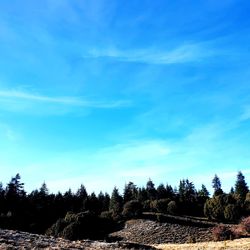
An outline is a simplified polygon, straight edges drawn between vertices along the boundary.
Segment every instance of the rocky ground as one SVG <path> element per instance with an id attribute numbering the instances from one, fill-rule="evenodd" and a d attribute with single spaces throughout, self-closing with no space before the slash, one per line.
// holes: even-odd
<path id="1" fill-rule="evenodd" d="M 185 225 L 174 223 L 160 223 L 155 221 L 144 219 L 127 221 L 123 230 L 111 234 L 110 237 L 111 243 L 99 241 L 82 240 L 80 241 L 69 241 L 64 239 L 51 237 L 12 230 L 0 230 L 0 249 L 49 249 L 69 249 L 73 250 L 77 249 L 94 250 L 130 250 L 134 249 L 143 250 L 154 250 L 158 249 L 165 250 L 179 250 L 184 249 L 191 250 L 210 250 L 215 249 L 246 250 L 250 250 L 250 238 L 234 240 L 235 241 L 213 242 L 212 240 L 211 227 L 190 225 Z M 195 244 L 186 244 L 192 242 L 200 242 Z"/>
<path id="2" fill-rule="evenodd" d="M 151 244 L 172 243 L 188 243 L 197 242 L 212 241 L 211 227 L 203 227 L 182 225 L 169 223 L 161 223 L 149 220 L 132 220 L 127 222 L 124 229 L 120 231 L 111 234 L 113 237 L 124 241 L 135 242 L 153 245 Z"/>
<path id="3" fill-rule="evenodd" d="M 67 249 L 74 250 L 78 249 L 91 250 L 129 250 L 136 249 L 140 250 L 144 249 L 147 250 L 153 250 L 157 248 L 144 245 L 132 243 L 124 242 L 120 242 L 110 243 L 95 241 L 84 240 L 80 241 L 70 241 L 59 238 L 49 237 L 41 235 L 31 234 L 24 232 L 9 230 L 0 230 L 0 249 L 8 250 L 17 249 L 28 249 L 26 250 L 33 249 L 62 249 L 60 250 Z"/>

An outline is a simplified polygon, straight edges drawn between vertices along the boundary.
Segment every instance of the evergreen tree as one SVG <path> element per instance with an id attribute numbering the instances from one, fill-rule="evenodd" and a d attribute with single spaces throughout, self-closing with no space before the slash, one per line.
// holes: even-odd
<path id="1" fill-rule="evenodd" d="M 76 194 L 76 210 L 78 211 L 82 210 L 86 199 L 88 198 L 88 195 L 85 187 L 82 183 L 80 187 L 77 191 Z"/>
<path id="2" fill-rule="evenodd" d="M 88 195 L 85 187 L 82 183 L 80 187 L 77 191 L 76 194 L 77 197 L 84 200 L 86 198 L 87 198 Z"/>
<path id="3" fill-rule="evenodd" d="M 124 201 L 124 203 L 128 202 L 128 201 L 137 199 L 137 194 L 138 194 L 136 186 L 133 182 L 129 182 L 129 183 L 125 185 L 123 197 Z"/>
<path id="4" fill-rule="evenodd" d="M 159 199 L 163 199 L 168 198 L 167 190 L 166 189 L 164 185 L 162 184 L 160 184 L 157 188 L 157 198 Z"/>
<path id="5" fill-rule="evenodd" d="M 175 196 L 175 192 L 171 185 L 167 184 L 166 187 L 166 192 L 167 198 L 173 199 Z"/>
<path id="6" fill-rule="evenodd" d="M 148 199 L 153 200 L 157 198 L 157 192 L 155 188 L 155 186 L 151 179 L 149 179 L 146 185 L 146 188 Z"/>
<path id="7" fill-rule="evenodd" d="M 234 188 L 232 186 L 229 193 L 232 194 L 236 193 L 235 192 Z"/>
<path id="8" fill-rule="evenodd" d="M 107 211 L 109 210 L 109 206 L 110 198 L 109 194 L 105 193 L 104 195 L 101 191 L 98 195 L 98 199 L 101 206 L 101 211 Z"/>
<path id="9" fill-rule="evenodd" d="M 138 200 L 141 202 L 143 202 L 147 200 L 148 198 L 147 192 L 145 188 L 146 187 L 141 187 L 143 188 L 139 188 L 138 191 Z"/>
<path id="10" fill-rule="evenodd" d="M 101 209 L 102 205 L 98 198 L 96 196 L 94 192 L 92 192 L 90 196 L 89 195 L 87 199 L 85 199 L 84 206 L 84 210 L 89 211 L 96 214 L 100 214 L 101 213 Z"/>
<path id="11" fill-rule="evenodd" d="M 196 191 L 193 183 L 187 179 L 185 180 L 181 180 L 179 186 L 179 197 L 181 201 L 188 202 L 193 202 L 195 200 L 196 196 Z"/>
<path id="12" fill-rule="evenodd" d="M 223 194 L 223 190 L 221 188 L 221 182 L 218 176 L 217 177 L 216 173 L 212 181 L 212 186 L 214 189 L 214 196 L 215 196 Z"/>
<path id="13" fill-rule="evenodd" d="M 40 188 L 39 193 L 40 195 L 44 196 L 48 196 L 49 192 L 49 191 L 45 182 L 44 182 Z"/>
<path id="14" fill-rule="evenodd" d="M 205 185 L 203 183 L 201 188 L 202 189 L 198 191 L 198 195 L 199 197 L 203 197 L 205 199 L 209 198 L 209 193 Z"/>
<path id="15" fill-rule="evenodd" d="M 25 184 L 20 182 L 21 177 L 20 174 L 16 174 L 16 176 L 14 177 L 12 177 L 11 181 L 7 184 L 6 193 L 7 196 L 18 197 L 25 196 L 24 185 Z"/>
<path id="16" fill-rule="evenodd" d="M 118 189 L 115 186 L 114 189 L 113 189 L 111 197 L 110 202 L 109 210 L 112 212 L 114 216 L 118 215 L 121 211 L 123 206 L 123 200 L 120 194 L 119 193 Z"/>
<path id="17" fill-rule="evenodd" d="M 5 192 L 1 181 L 0 183 L 0 212 L 1 214 L 4 210 L 5 206 L 5 199 L 4 201 Z"/>
<path id="18" fill-rule="evenodd" d="M 246 196 L 246 195 L 249 191 L 247 184 L 245 180 L 245 178 L 241 171 L 239 171 L 237 175 L 237 179 L 235 185 L 235 194 L 238 194 L 242 200 L 244 200 Z"/>

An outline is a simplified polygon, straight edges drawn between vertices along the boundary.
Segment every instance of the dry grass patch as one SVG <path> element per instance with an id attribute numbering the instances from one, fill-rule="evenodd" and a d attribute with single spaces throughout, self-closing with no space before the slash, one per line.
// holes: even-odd
<path id="1" fill-rule="evenodd" d="M 164 250 L 250 250 L 250 238 L 246 238 L 242 239 L 238 239 L 230 241 L 210 242 L 206 242 L 191 244 L 162 244 L 155 246 L 157 249 Z"/>

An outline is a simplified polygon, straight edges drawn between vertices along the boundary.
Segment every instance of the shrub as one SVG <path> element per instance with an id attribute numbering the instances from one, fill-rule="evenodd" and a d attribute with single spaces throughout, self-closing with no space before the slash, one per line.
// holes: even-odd
<path id="1" fill-rule="evenodd" d="M 244 211 L 246 215 L 249 215 L 250 213 L 250 192 L 248 192 L 246 196 L 246 198 L 244 204 Z"/>
<path id="2" fill-rule="evenodd" d="M 224 225 L 221 224 L 217 226 L 212 229 L 213 240 L 214 239 L 216 241 L 221 241 L 226 240 L 233 239 L 233 234 L 231 230 L 227 227 Z"/>
<path id="3" fill-rule="evenodd" d="M 77 218 L 76 214 L 75 214 L 72 212 L 67 212 L 67 213 L 64 219 L 65 219 L 66 222 L 69 223 L 75 222 Z"/>
<path id="4" fill-rule="evenodd" d="M 46 235 L 51 236 L 60 237 L 61 235 L 62 230 L 69 224 L 63 219 L 61 218 L 57 220 L 55 224 L 54 224 L 46 231 Z"/>
<path id="5" fill-rule="evenodd" d="M 247 233 L 250 233 L 250 216 L 249 216 L 245 218 L 241 221 L 241 223 L 240 224 Z"/>
<path id="6" fill-rule="evenodd" d="M 112 212 L 108 211 L 104 211 L 100 214 L 100 218 L 102 218 L 112 220 Z"/>
<path id="7" fill-rule="evenodd" d="M 138 218 L 142 213 L 142 207 L 141 203 L 137 200 L 132 200 L 125 203 L 122 214 L 123 216 L 130 219 L 131 218 Z"/>
<path id="8" fill-rule="evenodd" d="M 239 218 L 239 210 L 236 205 L 232 204 L 230 204 L 226 206 L 224 210 L 224 216 L 225 220 L 229 221 L 230 222 L 234 222 L 238 220 Z"/>
<path id="9" fill-rule="evenodd" d="M 80 233 L 80 224 L 78 222 L 74 222 L 70 224 L 63 229 L 62 234 L 61 236 L 66 239 L 71 240 L 75 240 L 79 239 Z"/>
<path id="10" fill-rule="evenodd" d="M 168 203 L 167 212 L 170 214 L 176 214 L 178 209 L 177 205 L 175 201 L 171 201 Z"/>
<path id="11" fill-rule="evenodd" d="M 157 212 L 163 213 L 167 213 L 168 211 L 168 205 L 170 201 L 170 199 L 160 199 L 156 201 L 155 200 L 154 208 L 155 208 Z"/>
<path id="12" fill-rule="evenodd" d="M 212 198 L 207 200 L 204 207 L 204 212 L 205 216 L 209 218 L 209 219 L 218 220 L 224 220 L 224 206 L 222 197 L 221 195 L 219 196 L 215 196 Z"/>
<path id="13" fill-rule="evenodd" d="M 147 200 L 142 203 L 143 208 L 143 212 L 144 211 L 148 212 L 151 211 L 151 200 Z"/>
<path id="14" fill-rule="evenodd" d="M 244 231 L 242 227 L 240 226 L 242 225 L 235 225 L 237 226 L 233 226 L 231 230 L 234 237 L 235 239 L 236 237 L 236 239 L 241 237 L 244 236 Z"/>

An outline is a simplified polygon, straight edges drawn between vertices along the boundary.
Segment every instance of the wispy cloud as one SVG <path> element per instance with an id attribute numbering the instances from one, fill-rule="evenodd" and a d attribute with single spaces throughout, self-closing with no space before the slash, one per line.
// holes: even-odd
<path id="1" fill-rule="evenodd" d="M 48 96 L 26 92 L 13 90 L 0 90 L 0 102 L 3 102 L 7 100 L 10 104 L 12 102 L 11 101 L 19 103 L 20 101 L 29 102 L 32 104 L 37 103 L 44 103 L 62 105 L 81 107 L 92 108 L 107 109 L 112 108 L 116 108 L 130 106 L 131 102 L 127 100 L 105 101 L 96 101 L 84 100 L 83 98 L 77 97 L 69 97 L 65 96 L 61 97 Z"/>
<path id="2" fill-rule="evenodd" d="M 2 137 L 2 136 L 6 138 L 11 141 L 15 141 L 17 139 L 17 135 L 10 126 L 4 123 L 0 123 L 0 137 Z"/>
<path id="3" fill-rule="evenodd" d="M 250 119 L 250 105 L 245 107 L 244 106 L 244 110 L 240 117 L 240 121 L 245 121 Z"/>
<path id="4" fill-rule="evenodd" d="M 195 44 L 189 43 L 191 44 L 185 44 L 171 50 L 163 50 L 148 48 L 150 49 L 133 50 L 123 51 L 116 48 L 102 49 L 95 49 L 89 50 L 87 55 L 84 55 L 84 57 L 101 58 L 112 58 L 120 61 L 135 62 L 151 64 L 175 64 L 193 62 L 201 61 L 204 59 L 215 55 L 215 51 L 208 48 L 204 48 L 201 44 Z"/>
<path id="5" fill-rule="evenodd" d="M 36 178 L 36 185 L 40 185 L 44 180 L 40 178 L 45 178 L 45 179 L 49 186 L 53 191 L 64 190 L 70 187 L 74 190 L 79 187 L 83 182 L 90 191 L 99 190 L 106 190 L 110 192 L 115 185 L 123 189 L 124 182 L 132 181 L 139 185 L 146 182 L 149 177 L 157 179 L 172 170 L 166 167 L 166 163 L 167 159 L 171 153 L 171 151 L 166 142 L 159 140 L 142 140 L 144 141 L 129 142 L 112 146 L 97 150 L 94 152 L 86 152 L 86 150 L 80 150 L 73 152 L 66 152 L 62 155 L 55 156 L 42 162 L 35 163 L 23 169 L 22 172 L 25 176 L 35 169 L 38 174 Z M 60 169 L 60 173 L 58 173 L 58 169 Z M 45 175 L 41 173 L 49 173 Z M 77 176 L 73 173 L 78 173 Z"/>

